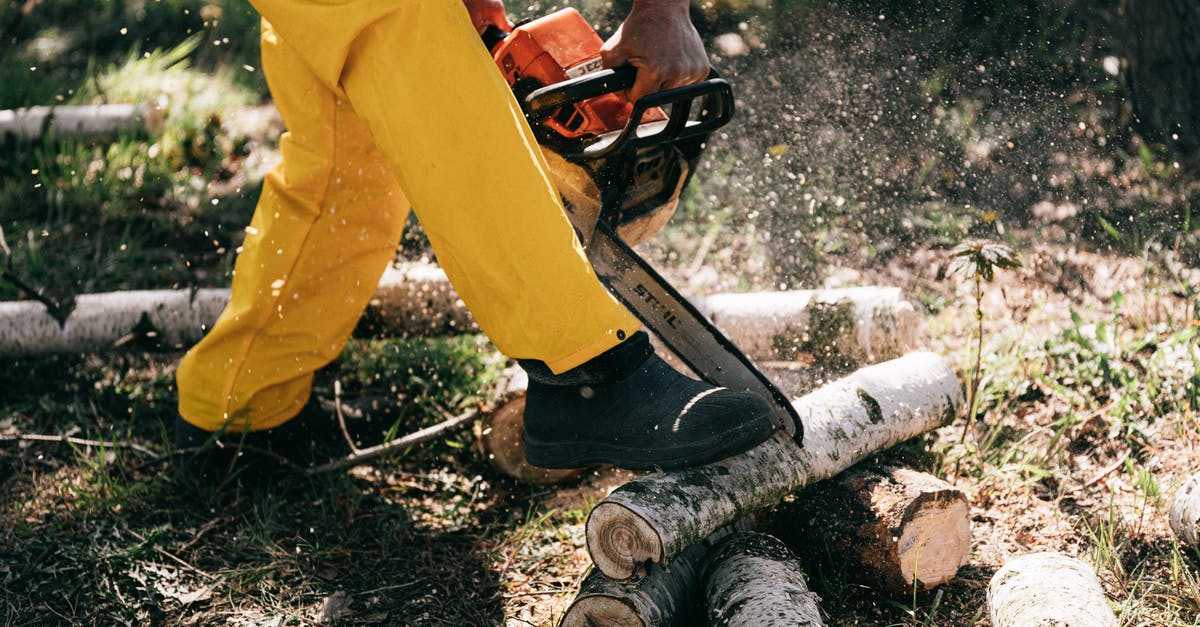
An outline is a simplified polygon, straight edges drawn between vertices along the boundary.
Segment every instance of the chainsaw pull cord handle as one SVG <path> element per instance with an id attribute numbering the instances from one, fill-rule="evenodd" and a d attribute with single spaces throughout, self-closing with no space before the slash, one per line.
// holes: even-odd
<path id="1" fill-rule="evenodd" d="M 611 133 L 565 157 L 586 160 L 597 160 L 622 151 L 632 151 L 648 146 L 669 143 L 682 139 L 708 134 L 724 125 L 732 118 L 734 111 L 733 88 L 711 68 L 709 77 L 704 81 L 647 95 L 636 102 L 626 126 L 616 135 Z M 636 79 L 636 68 L 628 66 L 603 70 L 535 90 L 524 99 L 524 108 L 531 125 L 547 118 L 562 107 L 603 95 L 629 89 Z M 670 110 L 667 122 L 640 124 L 641 119 L 647 111 L 656 107 Z M 700 99 L 703 107 L 697 120 L 690 119 L 692 104 Z"/>

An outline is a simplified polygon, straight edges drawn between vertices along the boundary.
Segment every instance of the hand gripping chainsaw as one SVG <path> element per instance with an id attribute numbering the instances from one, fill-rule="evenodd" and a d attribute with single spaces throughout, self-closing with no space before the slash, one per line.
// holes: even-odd
<path id="1" fill-rule="evenodd" d="M 620 94 L 634 84 L 635 68 L 602 69 L 600 58 L 601 39 L 577 11 L 569 8 L 520 24 L 509 33 L 491 26 L 482 36 L 531 124 L 590 261 L 603 284 L 700 378 L 714 385 L 756 393 L 772 403 L 775 423 L 801 443 L 802 425 L 789 400 L 748 357 L 631 248 L 657 233 L 674 213 L 680 195 L 697 162 L 709 135 L 732 119 L 734 106 L 731 86 L 713 72 L 706 81 L 653 94 L 631 103 Z"/>

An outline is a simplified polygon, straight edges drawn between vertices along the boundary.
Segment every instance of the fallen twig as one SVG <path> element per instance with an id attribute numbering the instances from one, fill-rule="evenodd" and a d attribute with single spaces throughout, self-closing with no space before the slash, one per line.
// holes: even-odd
<path id="1" fill-rule="evenodd" d="M 1131 451 L 1127 451 L 1113 463 L 1106 467 L 1082 485 L 1083 488 L 1087 488 L 1099 482 L 1111 473 L 1124 466 L 1125 462 L 1131 455 Z"/>
<path id="2" fill-rule="evenodd" d="M 108 442 L 84 439 L 66 436 L 34 434 L 21 434 L 17 435 L 0 435 L 0 442 L 15 441 L 55 442 L 72 444 L 77 446 L 130 449 L 148 456 L 155 460 L 163 459 L 164 455 L 141 445 L 131 442 Z"/>
<path id="3" fill-rule="evenodd" d="M 448 432 L 465 426 L 476 420 L 482 415 L 480 410 L 475 409 L 413 433 L 378 445 L 358 450 L 341 459 L 307 469 L 304 473 L 307 476 L 314 476 L 363 464 L 388 454 L 406 449 L 435 439 Z"/>

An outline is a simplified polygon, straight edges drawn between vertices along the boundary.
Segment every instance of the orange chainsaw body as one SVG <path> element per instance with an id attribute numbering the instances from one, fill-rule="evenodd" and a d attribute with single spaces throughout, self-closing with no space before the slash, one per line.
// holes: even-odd
<path id="1" fill-rule="evenodd" d="M 602 69 L 600 52 L 603 41 L 577 10 L 566 8 L 518 26 L 492 48 L 493 57 L 508 83 L 518 94 L 530 92 L 540 87 L 558 83 Z M 632 112 L 633 104 L 613 92 L 563 107 L 542 123 L 566 140 L 585 139 L 624 128 Z M 644 115 L 642 123 L 665 120 L 666 116 L 661 110 L 653 109 Z"/>

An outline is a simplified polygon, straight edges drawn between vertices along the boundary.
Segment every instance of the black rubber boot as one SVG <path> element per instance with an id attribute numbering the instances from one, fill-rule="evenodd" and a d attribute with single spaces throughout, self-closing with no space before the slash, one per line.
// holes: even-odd
<path id="1" fill-rule="evenodd" d="M 638 332 L 620 345 L 574 369 L 555 376 L 542 361 L 518 360 L 531 377 L 526 398 L 523 435 L 528 463 L 545 468 L 574 468 L 600 463 L 637 470 L 689 467 L 715 461 L 748 449 L 768 438 L 774 430 L 767 401 L 753 394 L 715 387 L 680 374 L 655 355 L 645 332 Z"/>

